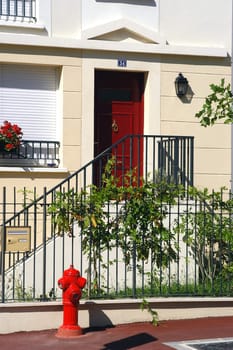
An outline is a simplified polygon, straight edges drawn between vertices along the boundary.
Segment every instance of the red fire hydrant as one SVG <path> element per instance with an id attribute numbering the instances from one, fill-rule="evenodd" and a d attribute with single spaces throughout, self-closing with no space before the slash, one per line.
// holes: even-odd
<path id="1" fill-rule="evenodd" d="M 70 268 L 64 271 L 63 277 L 58 280 L 58 285 L 63 291 L 63 325 L 60 326 L 56 335 L 58 337 L 73 337 L 78 336 L 82 334 L 82 330 L 78 323 L 78 305 L 82 294 L 82 290 L 85 286 L 86 282 L 85 278 L 80 276 L 79 270 L 74 269 L 73 265 L 70 265 Z"/>

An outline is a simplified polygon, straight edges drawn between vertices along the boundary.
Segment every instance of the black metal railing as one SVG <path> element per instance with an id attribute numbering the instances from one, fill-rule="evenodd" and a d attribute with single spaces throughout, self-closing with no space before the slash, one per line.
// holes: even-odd
<path id="1" fill-rule="evenodd" d="M 42 207 L 42 202 L 37 202 L 27 209 L 26 213 L 19 215 L 17 225 L 30 225 L 31 231 L 31 243 L 36 251 L 7 251 L 0 253 L 1 266 L 6 268 L 1 275 L 2 281 L 0 294 L 2 302 L 13 301 L 61 299 L 61 292 L 57 287 L 57 279 L 62 276 L 64 270 L 72 264 L 79 269 L 82 275 L 88 278 L 88 285 L 91 287 L 87 298 L 107 298 L 163 296 L 233 296 L 233 282 L 232 275 L 233 257 L 232 253 L 233 205 L 233 194 L 229 192 L 218 194 L 221 204 L 218 208 L 215 202 L 202 200 L 195 193 L 192 197 L 177 193 L 175 203 L 173 194 L 171 200 L 168 192 L 167 200 L 161 202 L 158 211 L 165 214 L 157 232 L 158 238 L 157 243 L 161 246 L 156 246 L 159 261 L 168 261 L 163 265 L 156 265 L 152 257 L 154 253 L 152 242 L 150 252 L 144 261 L 136 253 L 135 258 L 125 259 L 120 242 L 120 234 L 107 246 L 101 250 L 100 245 L 91 245 L 92 227 L 89 232 L 90 240 L 90 248 L 87 252 L 83 250 L 83 231 L 79 225 L 74 224 L 74 236 L 68 236 L 66 232 L 61 236 L 55 236 L 47 209 L 51 198 Z M 106 204 L 106 215 L 119 217 L 120 207 L 114 200 Z M 167 252 L 163 249 L 167 243 L 174 255 L 167 259 Z M 161 241 L 162 233 L 165 229 L 170 241 Z M 146 242 L 143 231 L 141 231 L 141 240 Z M 99 254 L 94 254 L 94 247 Z M 228 205 L 223 204 L 227 198 Z M 104 236 L 110 232 L 102 232 Z M 139 244 L 139 236 L 136 243 Z"/>
<path id="2" fill-rule="evenodd" d="M 60 143 L 57 141 L 41 141 L 39 140 L 35 141 L 23 140 L 19 148 L 10 152 L 1 150 L 0 155 L 0 166 L 25 166 L 48 167 L 58 167 L 60 162 L 59 155 L 59 151 Z"/>
<path id="3" fill-rule="evenodd" d="M 119 184 L 124 185 L 125 175 L 130 171 L 134 170 L 137 184 L 139 184 L 141 178 L 153 178 L 153 181 L 164 179 L 169 182 L 172 182 L 186 186 L 193 185 L 194 142 L 194 137 L 181 136 L 127 135 L 102 153 L 93 160 L 91 165 L 92 169 L 93 182 L 101 187 L 101 177 L 104 168 L 109 158 L 114 157 L 115 161 L 113 170 L 113 174 L 119 179 Z"/>
<path id="4" fill-rule="evenodd" d="M 99 187 L 103 186 L 101 175 L 109 158 L 114 160 L 111 172 L 118 180 L 119 186 L 124 186 L 125 175 L 129 172 L 134 172 L 134 184 L 140 184 L 142 177 L 158 183 L 162 178 L 171 183 L 182 184 L 186 189 L 193 184 L 193 137 L 173 136 L 156 136 L 128 135 L 99 155 L 80 169 L 51 189 L 44 188 L 44 193 L 38 194 L 35 188 L 34 193 L 28 193 L 26 188 L 19 191 L 15 188 L 13 193 L 8 193 L 5 187 L 0 191 L 2 202 L 2 221 L 1 244 L 2 249 L 0 259 L 0 267 L 2 280 L 1 287 L 1 301 L 32 298 L 37 299 L 40 295 L 44 300 L 51 289 L 56 290 L 57 278 L 61 275 L 63 270 L 72 263 L 84 274 L 88 267 L 87 263 L 88 259 L 82 250 L 82 241 L 79 228 L 75 225 L 74 236 L 68 238 L 66 234 L 61 237 L 57 236 L 55 227 L 51 215 L 48 215 L 48 207 L 55 201 L 57 191 L 63 193 L 71 190 L 77 193 L 83 190 L 88 191 L 89 185 L 94 183 Z M 124 289 L 124 296 L 128 295 L 127 289 L 132 287 L 132 272 L 136 265 L 121 264 L 116 261 L 124 261 L 117 246 L 114 254 L 108 250 L 106 257 L 106 264 L 115 261 L 114 273 L 107 270 L 99 271 L 98 276 L 103 276 L 107 279 L 108 293 L 113 289 L 118 295 Z M 30 249 L 23 251 L 6 250 L 8 238 L 6 232 L 7 227 L 24 227 L 30 227 Z M 181 202 L 175 210 L 171 203 L 167 203 L 170 210 L 167 217 L 169 227 L 175 218 L 174 213 L 179 217 Z M 119 205 L 113 202 L 107 204 L 108 216 L 115 215 L 119 210 Z M 143 284 L 145 284 L 146 272 L 143 271 Z M 100 270 L 105 263 L 98 262 Z M 115 279 L 115 285 L 110 285 L 111 279 Z M 137 286 L 133 284 L 134 294 Z M 104 284 L 104 280 L 100 280 L 100 285 Z M 118 274 L 124 270 L 123 276 Z"/>
<path id="5" fill-rule="evenodd" d="M 26 18 L 35 20 L 36 18 L 35 10 L 36 0 L 0 0 L 0 16 L 8 17 L 21 18 Z"/>

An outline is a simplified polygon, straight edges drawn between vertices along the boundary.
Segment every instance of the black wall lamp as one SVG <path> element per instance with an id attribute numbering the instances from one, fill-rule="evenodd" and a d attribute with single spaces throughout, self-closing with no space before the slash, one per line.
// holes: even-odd
<path id="1" fill-rule="evenodd" d="M 175 80 L 175 85 L 176 93 L 178 97 L 182 97 L 186 95 L 188 88 L 188 80 L 184 77 L 182 73 L 179 73 L 179 74 Z"/>

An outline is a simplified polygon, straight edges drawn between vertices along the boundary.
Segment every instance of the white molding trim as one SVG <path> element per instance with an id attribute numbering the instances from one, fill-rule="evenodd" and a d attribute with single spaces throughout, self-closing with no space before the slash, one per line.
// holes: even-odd
<path id="1" fill-rule="evenodd" d="M 230 55 L 225 47 L 207 47 L 172 45 L 137 43 L 115 42 L 100 40 L 79 40 L 60 37 L 56 38 L 32 35 L 30 36 L 22 34 L 18 36 L 4 33 L 0 33 L 0 44 L 11 45 L 37 46 L 42 47 L 49 47 L 69 49 L 80 49 L 119 52 L 130 52 L 148 54 L 182 55 L 214 57 L 226 57 Z"/>
<path id="2" fill-rule="evenodd" d="M 138 38 L 140 42 L 140 38 L 142 38 L 147 41 L 152 43 L 161 44 L 166 44 L 166 40 L 158 33 L 136 23 L 130 20 L 125 18 L 122 18 L 117 20 L 102 24 L 102 25 L 97 26 L 87 29 L 82 32 L 82 39 L 87 40 L 93 39 L 97 39 L 102 36 L 108 34 L 121 30 L 126 30 L 130 32 L 131 32 L 138 37 Z"/>
<path id="3" fill-rule="evenodd" d="M 68 169 L 66 168 L 58 168 L 40 167 L 0 167 L 0 173 L 17 173 L 15 172 L 22 173 L 61 173 L 69 173 Z"/>
<path id="4" fill-rule="evenodd" d="M 9 29 L 10 28 L 15 29 L 15 28 L 31 30 L 41 30 L 41 31 L 46 29 L 44 25 L 42 23 L 28 22 L 25 21 L 24 23 L 22 20 L 22 22 L 10 20 L 0 20 L 0 27 Z"/>

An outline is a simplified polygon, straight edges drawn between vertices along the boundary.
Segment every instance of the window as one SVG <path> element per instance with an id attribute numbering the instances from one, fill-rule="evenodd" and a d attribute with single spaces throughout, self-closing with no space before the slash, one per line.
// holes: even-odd
<path id="1" fill-rule="evenodd" d="M 58 141 L 57 114 L 57 94 L 58 82 L 57 69 L 52 67 L 43 66 L 3 64 L 0 67 L 0 123 L 6 120 L 19 125 L 23 130 L 23 139 L 29 140 Z"/>
<path id="2" fill-rule="evenodd" d="M 0 0 L 0 16 L 3 17 L 8 17 L 6 18 L 12 17 L 16 18 L 18 17 L 22 19 L 23 18 L 28 18 L 35 19 L 35 4 L 36 0 Z"/>

